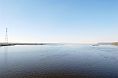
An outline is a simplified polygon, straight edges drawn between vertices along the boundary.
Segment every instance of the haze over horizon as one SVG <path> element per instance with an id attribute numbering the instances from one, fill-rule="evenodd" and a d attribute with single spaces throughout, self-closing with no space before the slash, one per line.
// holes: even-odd
<path id="1" fill-rule="evenodd" d="M 4 42 L 5 33 L 5 29 L 7 26 L 8 30 L 9 42 L 51 42 L 56 42 L 75 43 L 85 43 L 104 42 L 113 42 L 118 41 L 118 0 L 0 0 L 0 42 Z"/>

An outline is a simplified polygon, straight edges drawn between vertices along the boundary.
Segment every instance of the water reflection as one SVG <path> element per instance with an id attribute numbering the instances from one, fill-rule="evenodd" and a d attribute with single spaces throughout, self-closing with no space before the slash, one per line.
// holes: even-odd
<path id="1" fill-rule="evenodd" d="M 6 67 L 7 69 L 8 61 L 8 47 L 4 47 L 4 56 L 5 58 L 4 59 Z"/>
<path id="2" fill-rule="evenodd" d="M 5 68 L 5 72 L 4 75 L 5 73 L 4 78 L 8 78 L 8 47 L 6 45 L 4 48 L 4 62 Z"/>

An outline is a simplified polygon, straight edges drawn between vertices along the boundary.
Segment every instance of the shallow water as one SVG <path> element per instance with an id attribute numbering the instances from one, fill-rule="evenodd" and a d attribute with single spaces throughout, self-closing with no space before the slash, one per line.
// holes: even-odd
<path id="1" fill-rule="evenodd" d="M 82 45 L 75 45 L 69 44 L 67 45 L 52 45 L 26 46 L 12 46 L 0 47 L 0 78 L 73 78 L 77 77 L 86 78 L 92 77 L 93 78 L 118 78 L 118 47 L 116 46 L 100 46 Z"/>

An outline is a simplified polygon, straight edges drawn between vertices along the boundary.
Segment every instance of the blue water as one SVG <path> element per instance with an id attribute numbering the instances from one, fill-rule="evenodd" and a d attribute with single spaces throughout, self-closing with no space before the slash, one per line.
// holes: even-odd
<path id="1" fill-rule="evenodd" d="M 44 78 L 42 77 L 36 77 L 37 75 L 40 76 L 45 76 L 45 78 L 52 78 L 51 74 L 52 75 L 61 76 L 60 78 L 63 76 L 68 76 L 70 78 L 69 76 L 74 77 L 79 76 L 87 78 L 89 77 L 98 78 L 118 78 L 118 47 L 116 46 L 112 46 L 108 45 L 100 46 L 82 45 L 76 44 L 67 44 L 63 45 L 41 45 L 31 46 L 33 45 L 25 46 L 26 45 L 20 46 L 12 46 L 0 47 L 0 78 L 33 78 L 28 76 L 35 76 L 34 78 Z"/>

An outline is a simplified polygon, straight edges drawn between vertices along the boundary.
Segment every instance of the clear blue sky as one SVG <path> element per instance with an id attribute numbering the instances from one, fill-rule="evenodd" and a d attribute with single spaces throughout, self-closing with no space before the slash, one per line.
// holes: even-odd
<path id="1" fill-rule="evenodd" d="M 118 0 L 0 0 L 0 41 L 3 41 L 4 39 L 5 32 L 5 28 L 8 27 L 9 41 L 14 42 L 60 42 L 79 43 L 102 42 L 117 41 L 118 41 Z"/>

